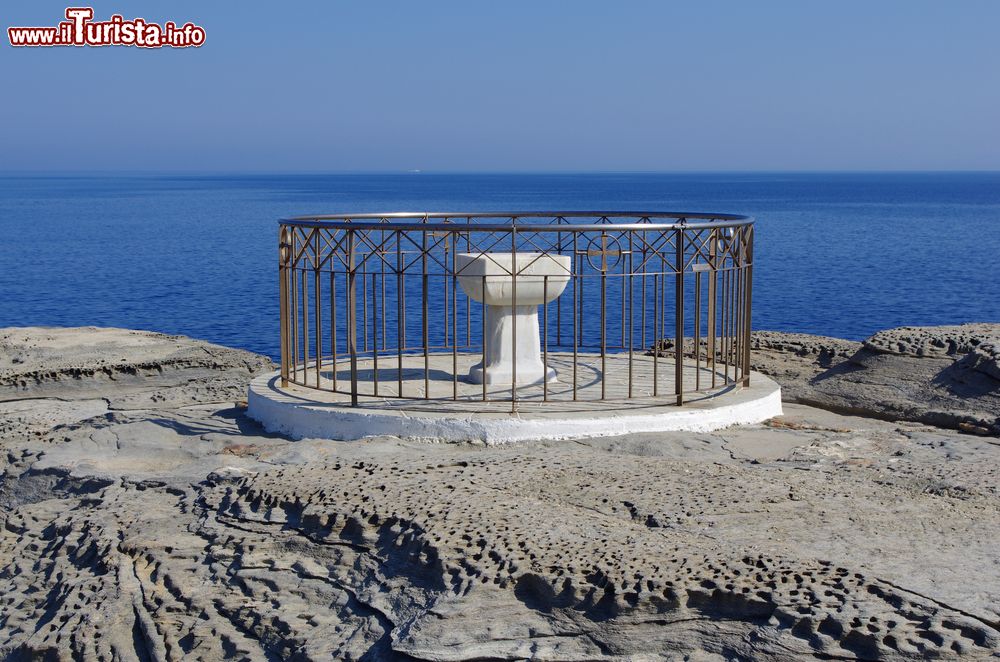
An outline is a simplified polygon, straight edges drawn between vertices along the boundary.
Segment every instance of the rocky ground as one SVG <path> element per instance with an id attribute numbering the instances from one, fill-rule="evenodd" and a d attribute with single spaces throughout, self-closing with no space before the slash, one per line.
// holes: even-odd
<path id="1" fill-rule="evenodd" d="M 418 443 L 383 437 L 357 442 L 288 441 L 265 433 L 244 415 L 241 401 L 248 376 L 271 367 L 263 357 L 172 336 L 106 329 L 5 329 L 0 337 L 0 659 L 558 659 L 1000 659 L 1000 454 L 996 325 L 885 331 L 862 344 L 790 334 L 757 334 L 755 362 L 782 383 L 790 400 L 828 407 L 838 413 L 790 402 L 783 418 L 711 434 L 675 433 L 491 447 Z"/>
<path id="2" fill-rule="evenodd" d="M 906 327 L 882 331 L 860 343 L 803 334 L 760 332 L 753 335 L 753 368 L 773 377 L 781 384 L 785 399 L 836 411 L 890 420 L 907 420 L 960 429 L 967 432 L 999 436 L 1000 429 L 1000 324 L 968 324 L 948 327 Z"/>

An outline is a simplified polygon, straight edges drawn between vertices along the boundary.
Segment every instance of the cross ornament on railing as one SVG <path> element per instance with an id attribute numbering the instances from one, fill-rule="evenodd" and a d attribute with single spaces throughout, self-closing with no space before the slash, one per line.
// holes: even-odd
<path id="1" fill-rule="evenodd" d="M 605 273 L 611 268 L 614 268 L 620 261 L 623 255 L 629 254 L 633 251 L 621 249 L 618 241 L 615 237 L 610 237 L 610 242 L 607 234 L 602 232 L 600 240 L 600 248 L 594 247 L 597 239 L 591 239 L 587 250 L 577 250 L 576 254 L 585 255 L 589 264 L 596 270 Z M 600 267 L 591 259 L 595 257 L 600 257 Z M 612 255 L 615 259 L 613 263 L 609 265 L 608 257 Z M 615 247 L 611 248 L 609 244 Z"/>

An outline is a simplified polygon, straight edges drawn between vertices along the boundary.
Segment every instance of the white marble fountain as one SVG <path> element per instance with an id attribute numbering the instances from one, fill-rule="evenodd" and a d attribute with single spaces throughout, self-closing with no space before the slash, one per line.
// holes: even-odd
<path id="1" fill-rule="evenodd" d="M 484 360 L 471 367 L 467 378 L 474 383 L 527 385 L 556 380 L 556 371 L 550 367 L 546 370 L 541 357 L 538 314 L 539 306 L 551 302 L 563 293 L 571 275 L 571 256 L 532 252 L 460 253 L 456 256 L 458 280 L 463 290 L 472 300 L 485 303 Z"/>

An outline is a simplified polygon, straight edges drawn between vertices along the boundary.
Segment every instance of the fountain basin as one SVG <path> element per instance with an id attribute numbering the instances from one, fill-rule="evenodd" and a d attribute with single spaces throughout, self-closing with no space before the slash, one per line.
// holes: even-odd
<path id="1" fill-rule="evenodd" d="M 554 300 L 563 293 L 570 279 L 572 267 L 571 256 L 531 252 L 461 253 L 456 255 L 456 270 L 460 286 L 469 297 L 485 304 L 484 359 L 470 368 L 468 378 L 472 383 L 527 385 L 557 380 L 556 370 L 543 364 L 540 347 L 538 307 Z"/>

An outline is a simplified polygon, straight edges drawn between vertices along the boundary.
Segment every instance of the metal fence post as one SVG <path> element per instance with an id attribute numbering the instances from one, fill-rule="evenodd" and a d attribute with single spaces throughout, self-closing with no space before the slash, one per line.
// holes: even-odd
<path id="1" fill-rule="evenodd" d="M 347 293 L 348 337 L 348 349 L 350 357 L 351 381 L 351 400 L 352 406 L 358 406 L 357 344 L 356 284 L 355 247 L 355 233 L 354 229 L 348 229 L 348 289 Z"/>
<path id="2" fill-rule="evenodd" d="M 291 255 L 291 247 L 288 238 L 289 230 L 282 224 L 279 231 L 279 295 L 280 317 L 280 382 L 282 387 L 288 387 L 290 350 L 289 345 L 288 318 L 288 265 Z"/>
<path id="3" fill-rule="evenodd" d="M 743 353 L 744 369 L 743 386 L 750 387 L 750 379 L 751 361 L 750 356 L 751 326 L 752 285 L 754 229 L 753 225 L 749 225 L 746 231 L 747 238 L 746 251 L 746 273 L 744 281 L 745 293 L 745 304 L 744 308 L 745 318 L 745 333 Z"/>
<path id="4" fill-rule="evenodd" d="M 675 383 L 676 405 L 682 406 L 684 390 L 683 386 L 684 376 L 683 348 L 684 342 L 684 278 L 685 256 L 685 232 L 683 227 L 676 229 L 676 242 L 675 309 Z"/>

